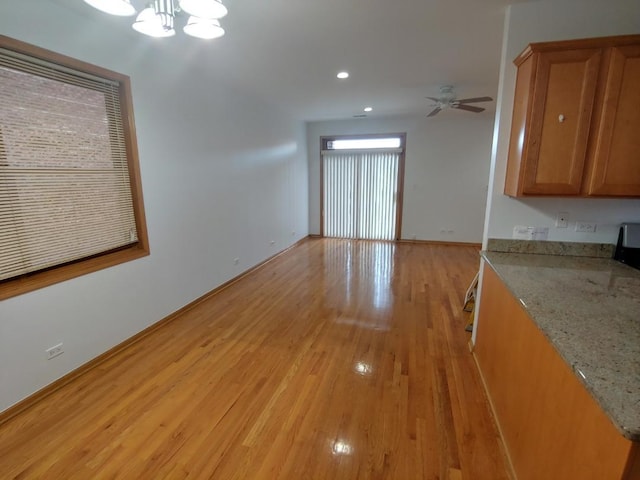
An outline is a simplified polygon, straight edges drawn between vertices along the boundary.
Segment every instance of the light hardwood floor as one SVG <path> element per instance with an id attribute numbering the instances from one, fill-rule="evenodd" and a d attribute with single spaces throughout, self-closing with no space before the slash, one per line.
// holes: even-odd
<path id="1" fill-rule="evenodd" d="M 508 478 L 503 451 L 469 347 L 461 299 L 479 264 L 477 251 L 470 247 L 312 239 L 301 244 L 0 426 L 0 478 L 30 479 L 284 479 L 438 479 L 499 480 Z"/>

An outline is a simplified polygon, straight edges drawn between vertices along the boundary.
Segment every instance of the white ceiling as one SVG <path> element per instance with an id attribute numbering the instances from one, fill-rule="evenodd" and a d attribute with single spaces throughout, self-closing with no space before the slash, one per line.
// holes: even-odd
<path id="1" fill-rule="evenodd" d="M 220 78 L 237 87 L 250 92 L 289 111 L 297 118 L 308 121 L 347 118 L 362 114 L 365 106 L 373 106 L 370 117 L 404 114 L 428 113 L 432 108 L 425 96 L 438 96 L 440 84 L 454 84 L 459 98 L 478 96 L 496 96 L 505 7 L 515 0 L 225 0 L 230 14 L 221 21 L 227 32 L 224 37 L 208 42 L 183 35 L 181 31 L 173 38 L 154 41 L 158 48 L 177 49 L 188 53 L 190 60 L 210 72 L 213 78 Z M 63 5 L 79 14 L 111 23 L 134 41 L 148 41 L 130 29 L 132 18 L 114 18 L 93 9 L 80 0 L 57 0 Z M 349 79 L 341 81 L 336 78 L 336 72 L 347 69 L 351 75 Z M 440 115 L 473 115 L 466 111 L 445 112 Z M 489 114 L 496 108 L 493 102 L 485 105 Z M 145 3 L 133 0 L 135 6 Z"/>

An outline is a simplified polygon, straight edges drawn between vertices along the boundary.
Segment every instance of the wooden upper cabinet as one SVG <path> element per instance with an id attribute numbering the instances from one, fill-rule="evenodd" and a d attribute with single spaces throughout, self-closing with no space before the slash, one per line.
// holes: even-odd
<path id="1" fill-rule="evenodd" d="M 551 195 L 556 196 L 640 196 L 640 78 L 640 35 L 531 44 L 514 62 L 518 68 L 505 188 L 505 194 L 513 196 Z"/>
<path id="2" fill-rule="evenodd" d="M 589 49 L 541 53 L 538 58 L 533 96 L 528 147 L 524 161 L 523 194 L 565 194 L 574 195 L 580 193 L 587 149 L 587 142 L 590 126 L 600 63 L 601 51 Z"/>
<path id="3" fill-rule="evenodd" d="M 609 53 L 608 70 L 604 76 L 604 86 L 602 94 L 601 111 L 592 144 L 593 156 L 587 193 L 589 195 L 620 196 L 640 196 L 640 45 L 622 47 L 613 47 Z"/>

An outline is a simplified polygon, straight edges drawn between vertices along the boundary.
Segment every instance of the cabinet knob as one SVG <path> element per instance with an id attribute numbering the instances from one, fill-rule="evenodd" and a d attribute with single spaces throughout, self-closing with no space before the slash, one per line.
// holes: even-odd
<path id="1" fill-rule="evenodd" d="M 562 114 L 561 113 L 558 117 L 558 121 L 561 123 L 563 123 L 565 120 L 565 116 Z"/>

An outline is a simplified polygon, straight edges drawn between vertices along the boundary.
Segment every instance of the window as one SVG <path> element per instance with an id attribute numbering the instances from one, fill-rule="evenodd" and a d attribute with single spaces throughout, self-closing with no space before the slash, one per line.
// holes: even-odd
<path id="1" fill-rule="evenodd" d="M 128 77 L 4 37 L 0 37 L 0 299 L 6 298 L 149 254 L 139 171 L 129 81 Z"/>
<path id="2" fill-rule="evenodd" d="M 375 137 L 373 138 L 353 138 L 329 140 L 326 142 L 328 151 L 329 150 L 360 149 L 380 149 L 389 148 L 394 149 L 402 147 L 402 139 L 399 137 L 391 137 L 387 138 L 383 137 Z"/>
<path id="3" fill-rule="evenodd" d="M 399 239 L 400 233 L 404 142 L 405 136 L 401 135 L 348 137 L 342 138 L 322 138 L 321 143 L 324 148 L 322 152 L 322 235 L 330 237 L 387 240 Z"/>

